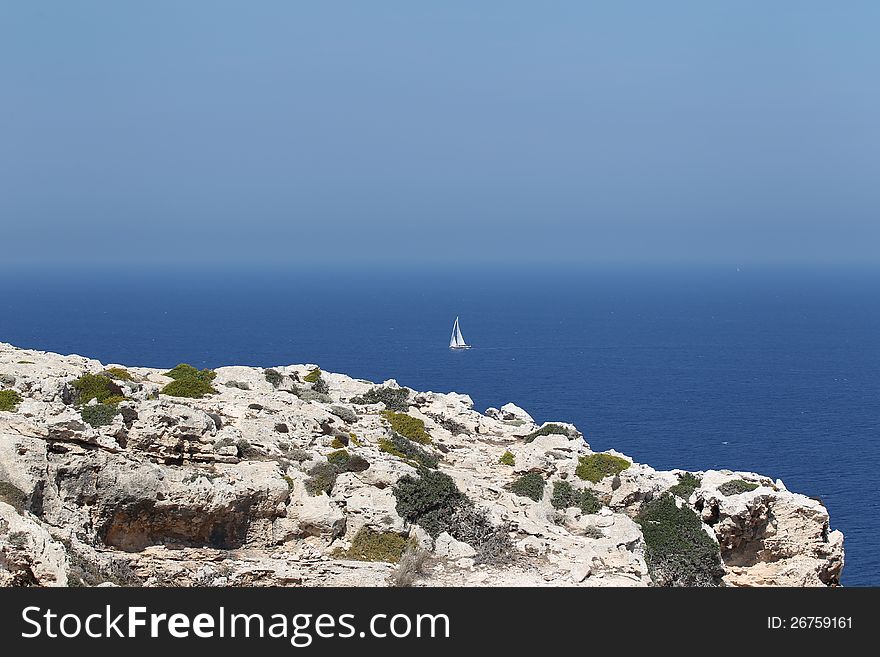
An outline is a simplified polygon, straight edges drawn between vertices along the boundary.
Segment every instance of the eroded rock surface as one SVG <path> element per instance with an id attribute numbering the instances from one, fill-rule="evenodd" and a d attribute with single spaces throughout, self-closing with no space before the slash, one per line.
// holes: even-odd
<path id="1" fill-rule="evenodd" d="M 168 396 L 160 391 L 173 380 L 160 370 L 126 366 L 127 378 L 113 380 L 122 393 L 109 423 L 91 427 L 72 387 L 81 375 L 105 373 L 110 367 L 92 359 L 19 349 L 0 342 L 0 389 L 17 390 L 23 401 L 12 411 L 0 411 L 0 584 L 10 586 L 129 584 L 153 586 L 373 585 L 406 584 L 474 586 L 646 586 L 653 581 L 638 511 L 679 484 L 682 471 L 659 471 L 624 457 L 629 467 L 591 482 L 578 467 L 594 453 L 574 426 L 559 421 L 540 428 L 526 411 L 511 403 L 479 414 L 466 394 L 405 391 L 401 412 L 423 423 L 428 440 L 404 442 L 422 451 L 422 457 L 389 446 L 401 443 L 384 411 L 400 387 L 394 380 L 379 385 L 332 373 L 315 374 L 316 365 L 291 365 L 265 370 L 243 366 L 217 368 L 212 384 L 216 392 L 199 399 Z M 677 504 L 698 514 L 704 531 L 717 542 L 724 572 L 721 583 L 735 586 L 836 585 L 843 567 L 843 535 L 831 529 L 827 509 L 818 501 L 786 490 L 782 483 L 753 473 L 710 471 L 695 474 L 700 484 L 677 493 Z M 451 478 L 476 512 L 459 514 L 474 526 L 439 532 L 433 537 L 401 514 L 394 488 L 402 477 L 419 477 L 424 471 L 423 456 Z M 407 538 L 407 552 L 426 551 L 424 563 L 410 572 L 390 561 L 363 561 L 355 538 L 364 527 L 375 535 Z M 558 503 L 564 484 L 578 494 L 587 488 L 599 505 L 593 508 Z M 541 479 L 534 498 L 512 491 L 513 482 L 535 472 Z M 388 402 L 362 398 L 378 390 L 389 393 Z M 752 490 L 723 494 L 734 480 Z"/>

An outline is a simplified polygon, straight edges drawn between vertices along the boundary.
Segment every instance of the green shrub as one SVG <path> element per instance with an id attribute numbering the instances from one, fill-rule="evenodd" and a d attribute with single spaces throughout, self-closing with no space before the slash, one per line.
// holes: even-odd
<path id="1" fill-rule="evenodd" d="M 668 492 L 685 500 L 687 500 L 696 489 L 700 487 L 702 478 L 691 473 L 687 472 L 679 476 L 679 483 L 671 487 Z"/>
<path id="2" fill-rule="evenodd" d="M 328 462 L 317 463 L 306 473 L 310 476 L 305 482 L 305 488 L 310 495 L 318 495 L 322 493 L 330 494 L 337 478 L 338 472 L 335 466 Z"/>
<path id="3" fill-rule="evenodd" d="M 0 501 L 7 503 L 20 513 L 27 507 L 28 499 L 28 495 L 10 482 L 0 480 Z"/>
<path id="4" fill-rule="evenodd" d="M 335 436 L 331 442 L 331 447 L 335 449 L 342 449 L 347 447 L 347 442 L 343 440 L 340 436 Z"/>
<path id="5" fill-rule="evenodd" d="M 316 401 L 322 403 L 330 403 L 332 400 L 329 395 L 315 391 L 312 389 L 304 388 L 295 390 L 294 393 L 300 399 L 307 402 L 312 401 Z"/>
<path id="6" fill-rule="evenodd" d="M 312 390 L 317 393 L 325 395 L 329 395 L 330 389 L 325 379 L 321 375 L 317 381 L 312 384 Z"/>
<path id="7" fill-rule="evenodd" d="M 303 381 L 309 383 L 317 383 L 320 378 L 322 373 L 320 368 L 316 368 L 312 370 L 307 374 L 303 377 Z"/>
<path id="8" fill-rule="evenodd" d="M 298 462 L 308 461 L 312 458 L 312 454 L 304 449 L 294 448 L 287 451 L 286 455 L 290 460 Z"/>
<path id="9" fill-rule="evenodd" d="M 707 535 L 697 514 L 687 507 L 678 508 L 672 495 L 664 494 L 658 499 L 643 505 L 636 519 L 642 530 L 646 546 L 645 557 L 652 580 L 659 586 L 718 586 L 724 573 L 718 544 Z"/>
<path id="10" fill-rule="evenodd" d="M 396 508 L 398 515 L 408 521 L 419 525 L 434 538 L 444 531 L 452 529 L 454 515 L 458 507 L 469 502 L 450 477 L 444 473 L 434 470 L 421 470 L 419 478 L 408 475 L 402 476 L 394 486 L 392 491 L 397 501 Z"/>
<path id="11" fill-rule="evenodd" d="M 170 396 L 186 398 L 200 398 L 217 392 L 210 382 L 200 378 L 183 378 L 172 381 L 161 389 L 161 393 Z"/>
<path id="12" fill-rule="evenodd" d="M 577 434 L 573 432 L 568 428 L 558 424 L 550 423 L 531 433 L 524 436 L 524 440 L 527 444 L 533 442 L 537 437 L 542 436 L 558 434 L 559 435 L 564 435 L 572 439 L 577 438 Z"/>
<path id="13" fill-rule="evenodd" d="M 738 479 L 729 481 L 722 484 L 718 487 L 718 492 L 725 496 L 730 496 L 752 491 L 758 488 L 759 484 Z"/>
<path id="14" fill-rule="evenodd" d="M 601 509 L 602 505 L 593 492 L 588 489 L 576 489 L 569 482 L 562 480 L 554 481 L 551 503 L 554 508 L 559 509 L 564 509 L 572 507 L 576 507 L 586 514 L 592 514 L 596 513 Z"/>
<path id="15" fill-rule="evenodd" d="M 119 367 L 112 367 L 114 368 L 109 368 L 103 373 L 113 379 L 127 381 L 133 381 L 134 379 L 130 372 L 127 369 Z"/>
<path id="16" fill-rule="evenodd" d="M 354 397 L 349 402 L 360 405 L 380 403 L 384 403 L 388 410 L 397 411 L 407 411 L 409 406 L 407 402 L 410 394 L 410 390 L 406 388 L 394 388 L 389 386 L 373 387 L 361 396 Z"/>
<path id="17" fill-rule="evenodd" d="M 211 382 L 216 378 L 216 372 L 210 369 L 204 369 L 200 370 L 188 364 L 181 363 L 164 374 L 164 375 L 176 380 L 196 378 Z"/>
<path id="18" fill-rule="evenodd" d="M 398 563 L 407 547 L 407 539 L 399 534 L 388 531 L 376 531 L 364 526 L 356 534 L 352 541 L 351 548 L 339 554 L 350 559 L 364 561 Z"/>
<path id="19" fill-rule="evenodd" d="M 515 457 L 512 452 L 508 450 L 503 453 L 499 459 L 499 464 L 510 466 L 515 466 Z"/>
<path id="20" fill-rule="evenodd" d="M 380 439 L 379 444 L 379 450 L 385 452 L 407 461 L 417 467 L 420 466 L 427 468 L 436 468 L 438 464 L 439 460 L 437 456 L 431 454 L 402 436 L 395 434 L 390 437 Z"/>
<path id="21" fill-rule="evenodd" d="M 616 475 L 631 466 L 631 462 L 623 458 L 609 454 L 600 453 L 587 456 L 580 457 L 575 473 L 581 479 L 597 483 L 606 477 Z"/>
<path id="22" fill-rule="evenodd" d="M 123 392 L 120 386 L 107 376 L 99 374 L 86 374 L 71 382 L 71 386 L 74 390 L 74 402 L 77 404 L 86 404 L 94 398 L 100 403 L 105 402 L 108 398 L 122 396 Z"/>
<path id="23" fill-rule="evenodd" d="M 433 442 L 425 427 L 424 421 L 404 413 L 397 413 L 393 411 L 387 410 L 382 412 L 382 416 L 388 421 L 392 430 L 402 436 L 409 439 L 424 445 Z"/>
<path id="24" fill-rule="evenodd" d="M 467 427 L 453 419 L 434 413 L 424 413 L 433 420 L 440 426 L 451 433 L 452 435 L 467 434 L 469 433 Z"/>
<path id="25" fill-rule="evenodd" d="M 84 421 L 95 428 L 111 424 L 112 420 L 119 412 L 116 406 L 112 404 L 104 404 L 100 403 L 95 405 L 86 405 L 81 408 L 81 416 Z"/>
<path id="26" fill-rule="evenodd" d="M 361 442 L 358 438 L 356 434 L 350 431 L 349 436 L 349 443 L 355 446 L 360 446 Z"/>
<path id="27" fill-rule="evenodd" d="M 293 479 L 288 475 L 285 474 L 281 476 L 287 484 L 288 486 L 289 491 L 293 491 L 295 486 L 295 483 Z"/>
<path id="28" fill-rule="evenodd" d="M 277 388 L 281 384 L 283 380 L 283 376 L 275 369 L 270 368 L 264 370 L 264 374 L 266 381 L 270 383 L 273 387 Z"/>
<path id="29" fill-rule="evenodd" d="M 510 490 L 514 493 L 520 496 L 529 498 L 537 502 L 542 500 L 544 495 L 544 480 L 540 473 L 534 472 L 529 472 L 516 479 L 510 486 Z"/>
<path id="30" fill-rule="evenodd" d="M 21 403 L 22 399 L 18 392 L 14 390 L 2 390 L 0 393 L 0 411 L 7 411 L 12 412 L 16 410 L 19 403 Z"/>
<path id="31" fill-rule="evenodd" d="M 115 395 L 106 398 L 103 403 L 107 405 L 117 406 L 122 402 L 126 401 L 125 397 L 121 395 Z"/>
<path id="32" fill-rule="evenodd" d="M 347 450 L 343 449 L 340 449 L 327 455 L 327 461 L 341 470 L 344 470 L 350 460 L 351 456 Z"/>

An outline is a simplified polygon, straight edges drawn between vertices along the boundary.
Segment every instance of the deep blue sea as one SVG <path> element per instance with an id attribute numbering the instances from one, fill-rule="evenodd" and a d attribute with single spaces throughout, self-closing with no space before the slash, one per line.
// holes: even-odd
<path id="1" fill-rule="evenodd" d="M 109 361 L 166 368 L 185 361 L 201 367 L 234 364 L 261 366 L 306 362 L 375 381 L 391 378 L 418 390 L 468 392 L 480 410 L 513 400 L 539 420 L 574 421 L 595 449 L 615 448 L 657 468 L 725 468 L 751 470 L 782 479 L 790 489 L 821 498 L 830 510 L 833 527 L 846 533 L 845 585 L 880 585 L 880 475 L 880 269 L 552 269 L 536 267 L 483 269 L 352 268 L 329 257 L 325 266 L 286 270 L 180 270 L 7 270 L 0 298 L 0 340 L 23 347 L 86 355 Z M 446 347 L 456 314 L 472 351 L 452 352 Z"/>

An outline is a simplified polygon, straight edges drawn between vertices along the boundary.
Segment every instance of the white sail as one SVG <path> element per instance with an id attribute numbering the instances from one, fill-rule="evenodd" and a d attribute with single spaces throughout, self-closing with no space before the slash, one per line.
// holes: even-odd
<path id="1" fill-rule="evenodd" d="M 458 316 L 456 318 L 453 327 L 449 347 L 453 349 L 464 349 L 469 348 L 469 346 L 464 339 L 460 329 Z"/>

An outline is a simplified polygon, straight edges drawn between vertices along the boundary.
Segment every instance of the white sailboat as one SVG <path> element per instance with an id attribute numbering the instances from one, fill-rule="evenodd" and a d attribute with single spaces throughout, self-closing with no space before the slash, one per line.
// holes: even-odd
<path id="1" fill-rule="evenodd" d="M 459 324 L 459 318 L 456 317 L 453 327 L 449 347 L 451 349 L 468 349 L 472 347 L 466 343 L 462 335 Z"/>

